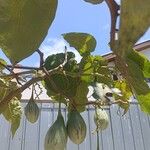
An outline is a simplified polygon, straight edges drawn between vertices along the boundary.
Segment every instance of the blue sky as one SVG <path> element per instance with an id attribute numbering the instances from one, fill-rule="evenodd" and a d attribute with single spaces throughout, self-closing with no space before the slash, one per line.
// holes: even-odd
<path id="1" fill-rule="evenodd" d="M 65 43 L 61 37 L 62 32 L 63 33 L 72 32 L 84 32 L 92 34 L 96 39 L 97 41 L 97 46 L 95 51 L 94 54 L 101 54 L 99 55 L 105 54 L 110 52 L 109 46 L 108 45 L 109 41 L 110 23 L 109 11 L 105 2 L 99 5 L 92 5 L 88 3 L 84 2 L 84 0 L 59 0 L 59 2 L 55 20 L 50 28 L 47 36 L 41 45 L 40 49 L 45 53 L 46 58 L 49 54 L 63 51 L 63 48 L 66 43 Z M 28 58 L 21 62 L 25 65 L 30 65 L 31 61 L 33 65 L 37 65 L 38 61 L 38 59 L 37 54 L 33 54 L 32 56 Z M 140 42 L 150 39 L 150 30 L 149 30 L 144 37 L 140 39 Z M 70 49 L 68 45 L 69 50 L 71 50 L 76 51 L 72 48 L 71 47 Z M 0 51 L 0 56 L 2 56 L 2 54 Z"/>

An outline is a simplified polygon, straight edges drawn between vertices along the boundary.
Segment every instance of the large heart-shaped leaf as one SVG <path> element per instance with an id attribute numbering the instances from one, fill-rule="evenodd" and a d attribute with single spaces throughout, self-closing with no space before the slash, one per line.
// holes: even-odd
<path id="1" fill-rule="evenodd" d="M 81 56 L 85 56 L 90 54 L 90 52 L 94 51 L 96 46 L 96 42 L 95 38 L 91 35 L 86 33 L 81 33 L 71 32 L 73 33 L 69 33 L 63 34 L 64 39 L 70 44 L 70 46 L 74 47 L 80 54 Z"/>
<path id="2" fill-rule="evenodd" d="M 131 50 L 131 49 L 140 37 L 146 32 L 150 25 L 150 1 L 148 0 L 123 0 L 121 3 L 121 16 L 120 23 L 119 40 L 119 46 L 118 50 L 121 51 L 121 55 L 124 55 L 125 51 Z"/>
<path id="3" fill-rule="evenodd" d="M 30 55 L 38 48 L 45 37 L 47 33 L 49 27 L 52 23 L 54 19 L 56 11 L 58 0 L 18 0 L 0 0 L 0 47 L 7 56 L 11 61 L 12 63 L 16 63 L 29 56 Z"/>

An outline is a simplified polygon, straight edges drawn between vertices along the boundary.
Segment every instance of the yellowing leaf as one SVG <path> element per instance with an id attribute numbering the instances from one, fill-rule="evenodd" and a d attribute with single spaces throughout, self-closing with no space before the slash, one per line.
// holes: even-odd
<path id="1" fill-rule="evenodd" d="M 8 120 L 11 124 L 11 128 L 12 136 L 14 136 L 16 132 L 16 131 L 18 128 L 19 127 L 22 113 L 22 110 L 20 102 L 17 98 L 13 98 L 9 103 L 7 107 L 5 107 L 5 112 L 4 110 L 3 114 L 6 120 Z"/>
<path id="2" fill-rule="evenodd" d="M 1 0 L 0 3 L 0 47 L 7 56 L 11 61 L 11 62 L 16 63 L 27 57 L 33 53 L 39 47 L 41 43 L 44 39 L 47 34 L 48 29 L 49 27 L 52 23 L 54 19 L 57 6 L 57 0 L 5 0 Z"/>
<path id="3" fill-rule="evenodd" d="M 96 46 L 96 42 L 95 38 L 91 35 L 86 33 L 81 33 L 71 32 L 73 33 L 69 33 L 63 34 L 64 39 L 70 44 L 70 46 L 74 47 L 80 54 L 82 56 L 89 55 L 90 53 L 90 52 L 94 51 Z"/>
<path id="4" fill-rule="evenodd" d="M 120 94 L 122 95 L 120 95 L 114 94 L 115 100 L 121 100 L 118 104 L 123 110 L 124 108 L 124 111 L 123 115 L 126 114 L 127 110 L 128 111 L 130 105 L 129 100 L 132 95 L 132 93 L 130 89 L 125 80 L 120 80 L 122 81 L 117 80 L 119 81 L 113 82 L 115 83 L 114 87 L 119 89 L 121 92 Z"/>

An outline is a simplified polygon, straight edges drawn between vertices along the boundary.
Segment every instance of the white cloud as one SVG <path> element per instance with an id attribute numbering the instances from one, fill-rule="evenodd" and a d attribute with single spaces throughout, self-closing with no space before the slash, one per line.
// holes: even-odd
<path id="1" fill-rule="evenodd" d="M 71 51 L 71 52 L 75 53 L 76 59 L 78 62 L 81 60 L 81 57 L 79 53 L 72 47 L 70 47 L 68 43 L 62 38 L 50 38 L 48 39 L 44 42 L 42 44 L 39 49 L 44 53 L 44 58 L 45 58 L 50 55 L 58 53 L 64 52 L 65 45 L 67 47 L 67 51 Z"/>

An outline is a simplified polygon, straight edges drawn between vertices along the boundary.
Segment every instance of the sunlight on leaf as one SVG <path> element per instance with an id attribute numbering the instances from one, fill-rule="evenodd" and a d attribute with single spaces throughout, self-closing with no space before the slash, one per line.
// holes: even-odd
<path id="1" fill-rule="evenodd" d="M 37 49 L 38 49 L 41 43 L 44 39 L 47 34 L 49 27 L 52 23 L 55 17 L 56 10 L 57 6 L 57 0 L 46 0 L 42 1 L 38 0 L 34 1 L 35 0 L 22 0 L 18 1 L 18 0 L 9 1 L 5 0 L 1 0 L 0 3 L 0 47 L 7 56 L 11 61 L 12 63 L 16 63 L 22 60 L 30 55 Z"/>
<path id="2" fill-rule="evenodd" d="M 69 43 L 71 47 L 73 47 L 79 52 L 81 56 L 85 56 L 90 54 L 93 50 L 94 51 L 96 46 L 96 42 L 95 38 L 91 35 L 86 33 L 82 33 L 72 32 L 73 33 L 69 33 L 63 34 L 64 39 Z"/>

